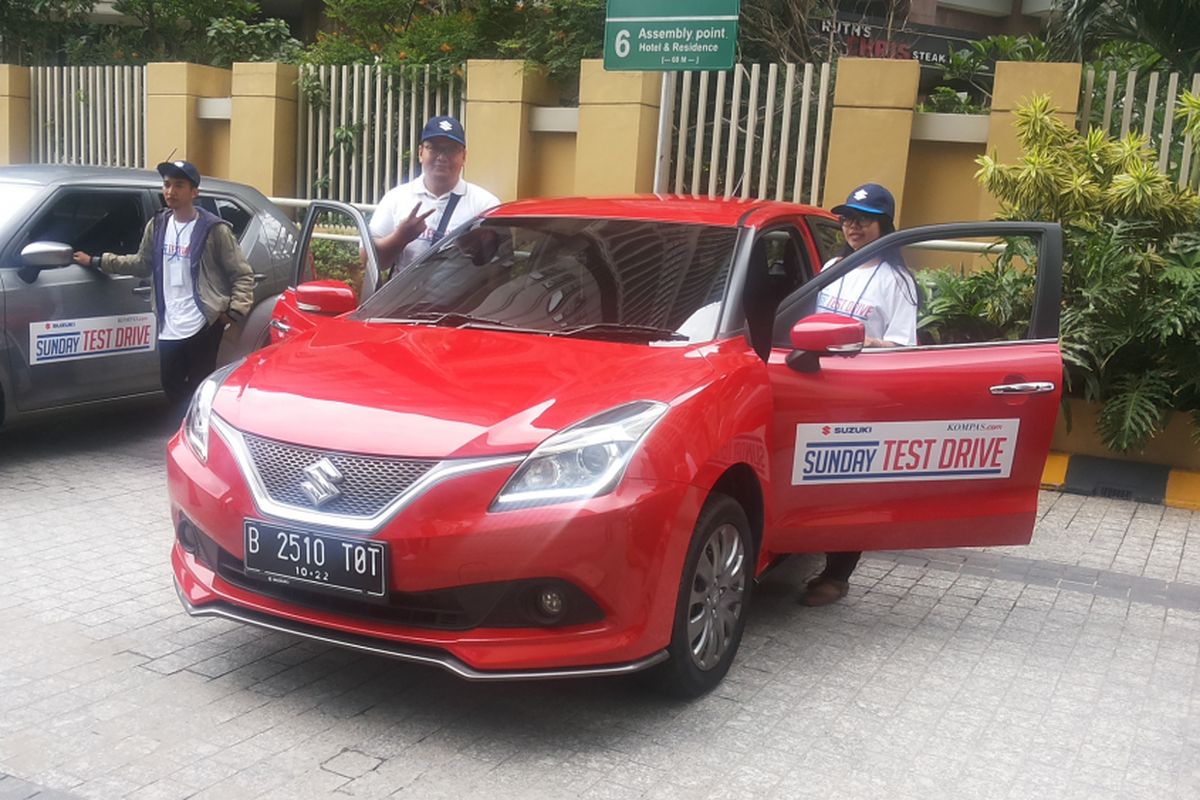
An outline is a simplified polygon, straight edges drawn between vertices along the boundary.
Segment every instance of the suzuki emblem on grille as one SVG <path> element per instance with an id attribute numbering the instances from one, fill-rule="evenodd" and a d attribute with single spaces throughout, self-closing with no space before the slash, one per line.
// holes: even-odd
<path id="1" fill-rule="evenodd" d="M 320 506 L 342 494 L 338 486 L 345 478 L 329 458 L 322 458 L 305 468 L 302 472 L 308 477 L 300 483 L 300 488 L 315 506 Z"/>

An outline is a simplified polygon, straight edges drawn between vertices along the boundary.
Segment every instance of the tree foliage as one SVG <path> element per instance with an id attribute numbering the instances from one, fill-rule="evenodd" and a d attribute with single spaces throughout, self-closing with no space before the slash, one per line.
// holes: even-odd
<path id="1" fill-rule="evenodd" d="M 1139 448 L 1160 429 L 1170 411 L 1200 412 L 1200 218 L 1200 198 L 1190 189 L 1180 188 L 1159 171 L 1145 139 L 1135 134 L 1115 140 L 1095 128 L 1082 135 L 1062 122 L 1046 97 L 1035 99 L 1016 113 L 1022 156 L 1015 164 L 1001 164 L 992 156 L 979 157 L 977 178 L 1002 204 L 1001 218 L 1060 222 L 1065 232 L 1061 342 L 1070 390 L 1102 404 L 1098 431 L 1109 448 L 1120 451 Z M 1200 124 L 1200 98 L 1187 94 L 1180 107 L 1185 126 L 1195 131 Z M 999 291 L 1012 289 L 1001 282 Z"/>
<path id="2" fill-rule="evenodd" d="M 397 3 L 393 0 L 328 0 L 326 12 L 333 29 L 320 35 L 305 59 L 315 64 L 380 63 L 396 66 L 416 64 L 456 68 L 468 58 L 521 58 L 544 66 L 553 77 L 568 77 L 578 72 L 578 60 L 602 55 L 605 0 L 462 0 L 458 2 L 429 0 Z"/>
<path id="3" fill-rule="evenodd" d="M 1151 61 L 1161 61 L 1171 68 L 1190 76 L 1200 70 L 1200 3 L 1195 0 L 1061 0 L 1059 14 L 1051 29 L 1051 41 L 1062 57 L 1074 60 L 1091 60 L 1104 54 L 1106 46 L 1117 44 L 1145 45 L 1154 55 Z"/>
<path id="4" fill-rule="evenodd" d="M 0 0 L 0 63 L 21 64 L 39 64 L 51 62 L 65 37 L 81 29 L 87 24 L 87 16 L 94 4 L 94 0 Z"/>

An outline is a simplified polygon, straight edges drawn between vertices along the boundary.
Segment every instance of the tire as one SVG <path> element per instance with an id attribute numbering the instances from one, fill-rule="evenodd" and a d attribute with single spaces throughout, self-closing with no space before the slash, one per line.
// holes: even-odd
<path id="1" fill-rule="evenodd" d="M 696 698 L 710 691 L 719 684 L 728 671 L 741 641 L 753 583 L 754 545 L 745 511 L 735 500 L 723 494 L 713 494 L 704 505 L 697 521 L 685 561 L 677 598 L 672 638 L 668 649 L 669 659 L 656 669 L 653 677 L 660 691 L 683 698 Z"/>

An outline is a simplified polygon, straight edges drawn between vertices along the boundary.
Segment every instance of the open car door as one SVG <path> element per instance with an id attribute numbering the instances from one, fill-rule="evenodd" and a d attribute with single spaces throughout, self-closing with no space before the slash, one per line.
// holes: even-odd
<path id="1" fill-rule="evenodd" d="M 309 208 L 296 252 L 293 285 L 282 294 L 274 309 L 270 323 L 270 336 L 273 343 L 312 329 L 326 319 L 354 310 L 377 290 L 382 282 L 374 243 L 362 213 L 348 204 L 326 200 L 313 200 Z"/>
<path id="2" fill-rule="evenodd" d="M 773 519 L 767 549 L 776 552 L 846 551 L 1029 543 L 1035 522 L 1037 495 L 1059 405 L 1062 367 L 1058 336 L 1063 234 L 1056 224 L 982 222 L 932 226 L 894 232 L 827 268 L 779 304 L 767 367 L 776 402 L 771 454 Z M 947 326 L 934 342 L 907 347 L 862 348 L 862 325 L 841 315 L 815 315 L 818 293 L 851 270 L 879 263 L 880 258 L 904 261 L 910 268 L 933 267 L 961 270 L 1012 269 L 1025 290 L 1012 298 L 1021 330 L 989 330 L 987 324 Z"/>

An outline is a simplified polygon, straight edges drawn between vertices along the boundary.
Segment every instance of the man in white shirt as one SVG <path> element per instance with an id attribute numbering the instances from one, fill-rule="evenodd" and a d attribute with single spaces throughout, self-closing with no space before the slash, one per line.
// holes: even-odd
<path id="1" fill-rule="evenodd" d="M 380 268 L 385 275 L 392 269 L 402 269 L 431 247 L 447 233 L 500 202 L 493 194 L 461 178 L 466 156 L 465 131 L 457 119 L 447 116 L 437 116 L 429 119 L 422 132 L 419 155 L 422 171 L 418 177 L 387 192 L 380 201 L 371 219 L 369 227 L 377 251 Z"/>

